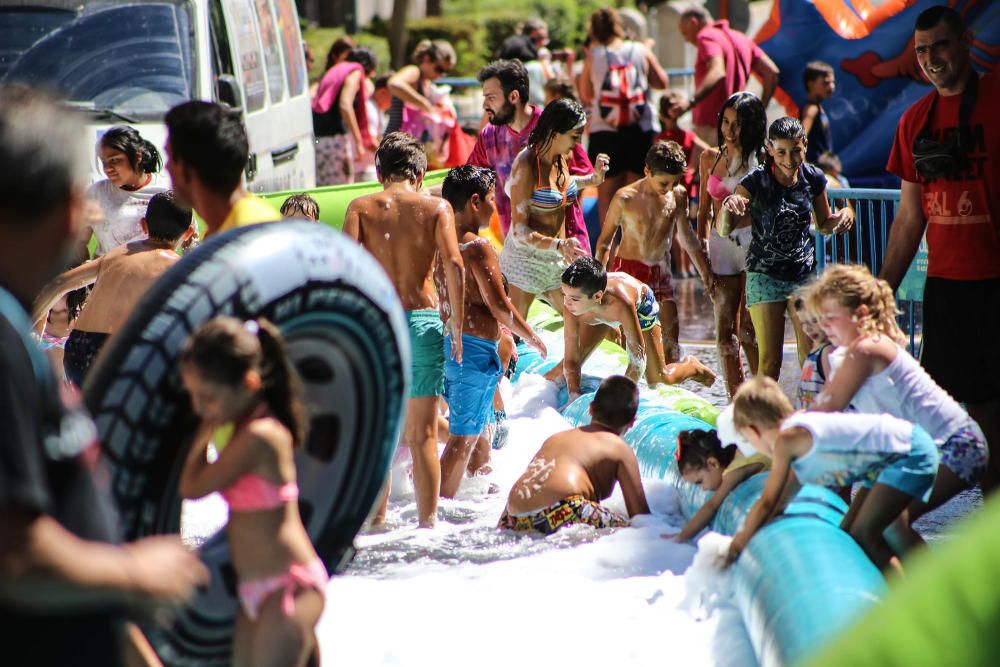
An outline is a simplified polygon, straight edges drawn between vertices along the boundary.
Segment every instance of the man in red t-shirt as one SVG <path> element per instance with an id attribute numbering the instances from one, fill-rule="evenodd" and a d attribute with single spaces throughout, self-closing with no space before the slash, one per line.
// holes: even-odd
<path id="1" fill-rule="evenodd" d="M 777 86 L 779 70 L 775 63 L 750 39 L 743 33 L 730 29 L 727 20 L 713 21 L 711 14 L 703 7 L 694 5 L 682 12 L 679 21 L 679 29 L 686 41 L 696 46 L 697 52 L 694 72 L 695 92 L 691 100 L 675 99 L 672 114 L 677 117 L 692 109 L 692 123 L 696 134 L 712 146 L 715 141 L 718 115 L 727 99 L 734 93 L 747 89 L 751 72 L 756 73 L 763 85 L 761 100 L 766 108 Z"/>
<path id="2" fill-rule="evenodd" d="M 1000 169 L 995 161 L 1000 154 L 1000 130 L 993 116 L 1000 101 L 1000 76 L 990 74 L 980 77 L 971 66 L 970 49 L 973 37 L 954 10 L 939 5 L 923 12 L 917 18 L 914 43 L 918 63 L 935 90 L 912 105 L 900 120 L 886 170 L 902 178 L 900 203 L 891 228 L 881 275 L 894 289 L 898 287 L 926 230 L 928 262 L 923 311 L 924 326 L 921 362 L 935 381 L 966 406 L 970 414 L 982 427 L 991 448 L 990 471 L 982 486 L 992 488 L 1000 479 L 1000 346 L 996 341 L 1000 328 Z M 914 140 L 921 134 L 946 145 L 959 133 L 962 98 L 975 96 L 968 122 L 968 133 L 955 161 L 956 166 L 941 175 L 917 170 L 913 154 Z"/>

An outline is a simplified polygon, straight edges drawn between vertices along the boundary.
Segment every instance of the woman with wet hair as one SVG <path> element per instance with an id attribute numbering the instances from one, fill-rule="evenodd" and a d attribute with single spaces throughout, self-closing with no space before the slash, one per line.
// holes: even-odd
<path id="1" fill-rule="evenodd" d="M 574 259 L 587 254 L 576 238 L 567 238 L 564 226 L 566 206 L 580 206 L 580 193 L 585 188 L 602 184 L 609 162 L 607 155 L 597 154 L 593 174 L 581 177 L 571 175 L 568 161 L 572 152 L 582 139 L 588 116 L 578 102 L 568 99 L 559 99 L 545 107 L 530 135 L 527 146 L 515 159 L 508 184 L 511 206 L 511 226 L 506 238 L 500 260 L 501 268 L 510 282 L 510 297 L 518 312 L 525 317 L 534 298 L 540 294 L 554 307 L 562 313 L 561 277 L 563 271 Z"/>
<path id="2" fill-rule="evenodd" d="M 87 190 L 86 197 L 89 201 L 85 225 L 90 227 L 97 241 L 95 256 L 100 256 L 119 246 L 145 237 L 140 222 L 145 216 L 146 208 L 154 195 L 169 189 L 169 182 L 160 173 L 162 161 L 159 149 L 130 126 L 114 126 L 101 136 L 97 146 L 97 154 L 107 178 L 94 184 Z M 85 247 L 80 255 L 84 259 L 89 253 Z"/>
<path id="3" fill-rule="evenodd" d="M 719 115 L 717 127 L 717 146 L 702 152 L 699 162 L 703 195 L 699 198 L 697 234 L 707 249 L 716 286 L 713 295 L 717 349 L 728 392 L 731 397 L 745 378 L 740 352 L 741 345 L 751 372 L 756 375 L 758 362 L 757 341 L 745 299 L 746 255 L 751 235 L 749 222 L 732 230 L 726 235 L 720 234 L 715 221 L 719 218 L 723 199 L 734 192 L 741 179 L 762 161 L 767 126 L 765 111 L 760 99 L 751 92 L 738 92 L 728 98 Z"/>

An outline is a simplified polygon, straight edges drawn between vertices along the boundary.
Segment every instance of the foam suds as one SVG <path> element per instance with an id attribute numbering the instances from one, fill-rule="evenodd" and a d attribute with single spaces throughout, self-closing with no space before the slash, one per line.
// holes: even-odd
<path id="1" fill-rule="evenodd" d="M 673 488 L 663 481 L 644 481 L 652 515 L 638 517 L 630 528 L 599 532 L 587 526 L 570 526 L 547 538 L 496 531 L 495 527 L 512 485 L 523 472 L 546 437 L 569 426 L 556 409 L 556 387 L 539 376 L 526 375 L 516 388 L 502 384 L 510 428 L 509 445 L 493 454 L 490 475 L 465 479 L 455 499 L 441 501 L 437 529 L 418 531 L 412 485 L 407 475 L 409 456 L 404 450 L 396 459 L 386 527 L 379 531 L 364 531 L 357 539 L 358 554 L 348 570 L 329 584 L 326 608 L 318 628 L 323 664 L 353 666 L 580 664 L 648 665 L 657 664 L 752 666 L 756 661 L 737 609 L 729 606 L 690 609 L 686 571 L 695 557 L 696 547 L 661 538 L 660 533 L 677 531 L 684 524 Z M 211 497 L 185 507 L 185 533 L 189 543 L 198 543 L 225 520 L 225 504 Z M 625 370 L 599 350 L 587 365 L 587 372 L 604 375 Z M 561 336 L 541 332 L 555 359 L 561 356 Z M 605 504 L 624 515 L 626 509 L 619 489 Z M 487 493 L 491 483 L 500 487 L 500 493 Z"/>

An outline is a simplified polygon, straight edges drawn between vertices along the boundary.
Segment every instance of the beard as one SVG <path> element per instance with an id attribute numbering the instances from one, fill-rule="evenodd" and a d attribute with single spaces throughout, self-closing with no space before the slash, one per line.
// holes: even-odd
<path id="1" fill-rule="evenodd" d="M 488 119 L 490 124 L 500 126 L 509 124 L 513 119 L 516 111 L 516 107 L 508 101 L 505 100 L 504 104 L 499 111 L 494 112 Z"/>

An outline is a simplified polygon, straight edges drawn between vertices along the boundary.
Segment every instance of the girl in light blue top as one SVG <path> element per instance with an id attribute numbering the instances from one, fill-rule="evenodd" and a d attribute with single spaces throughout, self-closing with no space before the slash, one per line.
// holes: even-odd
<path id="1" fill-rule="evenodd" d="M 732 539 L 729 561 L 737 557 L 757 530 L 770 518 L 781 510 L 779 499 L 790 497 L 799 484 L 812 483 L 827 486 L 844 486 L 861 481 L 869 491 L 856 496 L 841 524 L 880 569 L 901 569 L 896 553 L 882 535 L 915 498 L 926 501 L 933 485 L 939 459 L 938 451 L 929 435 L 920 427 L 894 417 L 849 413 L 794 412 L 788 399 L 774 380 L 759 376 L 739 387 L 733 401 L 733 422 L 737 432 L 759 451 L 772 457 L 772 467 L 761 496 L 751 509 L 740 532 Z M 909 525 L 900 527 L 911 534 L 903 542 L 903 549 L 923 542 Z"/>

